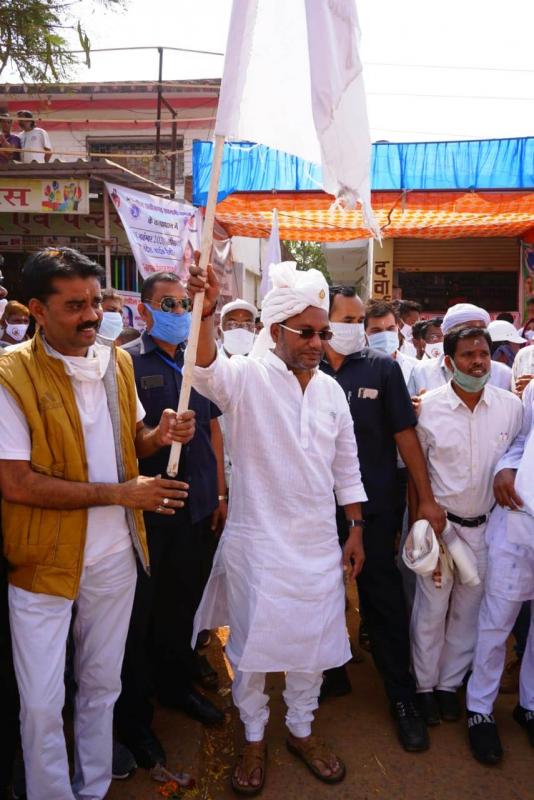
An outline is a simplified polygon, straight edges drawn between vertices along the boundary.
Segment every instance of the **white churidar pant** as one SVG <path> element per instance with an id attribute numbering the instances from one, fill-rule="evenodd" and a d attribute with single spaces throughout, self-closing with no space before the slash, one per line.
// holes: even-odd
<path id="1" fill-rule="evenodd" d="M 434 690 L 455 691 L 460 685 L 471 664 L 477 636 L 477 621 L 482 595 L 487 562 L 487 548 L 484 535 L 485 525 L 470 529 L 450 522 L 459 537 L 470 547 L 476 557 L 478 572 L 481 582 L 477 587 L 459 584 L 456 570 L 453 575 L 443 576 L 441 588 L 437 588 L 431 576 L 417 576 L 415 596 L 411 619 L 411 636 L 412 658 L 418 692 L 429 692 Z"/>
<path id="2" fill-rule="evenodd" d="M 64 598 L 30 592 L 9 586 L 9 602 L 14 664 L 20 694 L 21 710 L 21 732 L 28 800 L 103 800 L 111 783 L 113 707 L 121 689 L 120 676 L 136 581 L 135 557 L 131 548 L 84 567 L 78 597 L 74 603 Z M 67 639 L 74 606 L 76 612 L 73 627 L 75 651 L 74 669 L 77 686 L 74 717 L 75 749 L 75 771 L 71 788 L 62 716 L 65 697 L 64 677 Z"/>
<path id="3" fill-rule="evenodd" d="M 534 520 L 529 514 L 511 512 L 496 506 L 487 528 L 488 551 L 488 570 L 484 597 L 480 610 L 477 643 L 473 663 L 473 671 L 467 686 L 466 704 L 470 711 L 491 714 L 497 696 L 506 655 L 506 642 L 524 601 L 531 600 L 531 624 L 521 667 L 519 701 L 523 708 L 534 712 L 534 546 L 522 543 L 534 541 Z"/>
<path id="4" fill-rule="evenodd" d="M 268 696 L 265 692 L 266 673 L 246 672 L 234 669 L 234 678 L 232 686 L 232 692 L 234 703 L 239 710 L 241 720 L 245 727 L 245 736 L 247 741 L 261 741 L 264 736 L 264 731 L 269 718 Z M 311 726 L 318 703 L 318 699 L 323 678 L 323 673 L 287 672 L 285 678 L 285 689 L 283 696 L 287 707 L 286 724 L 290 732 L 297 737 L 308 737 L 311 733 Z"/>

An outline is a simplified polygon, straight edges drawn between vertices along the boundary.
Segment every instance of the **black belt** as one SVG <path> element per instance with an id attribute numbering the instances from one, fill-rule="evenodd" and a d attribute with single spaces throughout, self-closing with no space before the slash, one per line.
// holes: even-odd
<path id="1" fill-rule="evenodd" d="M 473 528 L 478 527 L 484 524 L 488 520 L 488 515 L 486 514 L 473 518 L 461 518 L 447 511 L 446 515 L 449 520 L 454 523 L 458 524 L 465 527 Z"/>

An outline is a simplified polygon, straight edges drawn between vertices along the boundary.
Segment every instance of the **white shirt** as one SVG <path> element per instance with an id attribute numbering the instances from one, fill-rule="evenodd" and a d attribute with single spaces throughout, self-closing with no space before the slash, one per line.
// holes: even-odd
<path id="1" fill-rule="evenodd" d="M 433 492 L 437 502 L 447 510 L 463 518 L 472 518 L 489 512 L 495 503 L 493 493 L 493 477 L 496 464 L 521 429 L 522 415 L 521 403 L 514 394 L 487 384 L 473 413 L 456 393 L 449 383 L 422 396 L 421 408 L 416 429 L 426 459 Z"/>
<path id="2" fill-rule="evenodd" d="M 194 637 L 199 629 L 230 624 L 231 634 L 227 649 L 231 662 L 246 672 L 295 671 L 314 672 L 345 663 L 350 657 L 344 614 L 344 595 L 341 554 L 336 527 L 334 489 L 340 506 L 367 500 L 361 480 L 353 423 L 345 395 L 335 380 L 316 369 L 304 393 L 293 372 L 271 351 L 259 360 L 241 356 L 217 359 L 207 368 L 195 368 L 193 387 L 218 405 L 224 415 L 226 440 L 232 464 L 232 486 L 227 523 L 215 558 L 213 569 L 196 617 Z"/>
<path id="3" fill-rule="evenodd" d="M 31 152 L 34 151 L 43 151 L 45 148 L 51 150 L 51 143 L 47 132 L 43 128 L 35 127 L 28 131 L 22 131 L 17 134 L 21 140 L 21 144 L 23 149 L 22 156 L 22 163 L 28 163 L 34 161 L 41 163 L 45 162 L 45 152 Z"/>
<path id="4" fill-rule="evenodd" d="M 411 396 L 418 395 L 422 389 L 428 391 L 444 385 L 450 380 L 450 376 L 444 363 L 444 355 L 437 358 L 432 358 L 424 359 L 418 362 L 413 372 L 408 386 L 408 390 Z M 502 389 L 511 390 L 512 371 L 508 366 L 500 362 L 491 361 L 491 373 L 489 384 L 498 387 Z"/>
<path id="5" fill-rule="evenodd" d="M 409 357 L 413 358 L 417 360 L 417 350 L 412 341 L 407 339 L 406 338 L 400 349 L 401 353 Z"/>
<path id="6" fill-rule="evenodd" d="M 395 355 L 395 359 L 401 369 L 406 384 L 408 387 L 413 371 L 419 363 L 417 359 L 399 350 Z"/>
<path id="7" fill-rule="evenodd" d="M 78 380 L 70 377 L 84 434 L 89 483 L 118 483 L 118 477 L 112 425 L 103 381 Z M 88 508 L 86 540 L 84 559 L 86 565 L 93 564 L 106 557 L 131 547 L 131 541 L 124 508 L 120 506 L 106 506 Z M 0 385 L 0 459 L 31 461 L 31 436 L 27 421 L 20 407 L 6 388 Z M 48 353 L 74 367 L 86 359 L 62 356 L 45 343 Z M 89 359 L 101 348 L 109 352 L 109 347 L 96 343 L 88 352 Z M 141 421 L 146 414 L 138 398 L 136 421 Z"/>
<path id="8" fill-rule="evenodd" d="M 523 501 L 523 510 L 534 517 L 534 414 L 534 379 L 525 389 L 522 396 L 523 410 L 523 418 L 521 430 L 506 453 L 500 460 L 496 466 L 495 473 L 506 468 L 517 469 L 515 481 L 515 489 Z"/>
<path id="9" fill-rule="evenodd" d="M 513 386 L 515 389 L 515 381 L 520 377 L 526 375 L 534 375 L 534 345 L 527 345 L 519 350 L 515 357 L 512 369 L 512 374 Z"/>

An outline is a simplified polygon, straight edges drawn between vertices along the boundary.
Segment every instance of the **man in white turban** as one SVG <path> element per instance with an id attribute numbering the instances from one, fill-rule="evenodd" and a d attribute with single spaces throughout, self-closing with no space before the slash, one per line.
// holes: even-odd
<path id="1" fill-rule="evenodd" d="M 343 391 L 334 380 L 317 369 L 322 353 L 322 342 L 331 337 L 328 315 L 328 285 L 317 270 L 297 271 L 295 263 L 271 266 L 272 290 L 265 296 L 262 312 L 267 350 L 263 357 L 254 359 L 238 356 L 226 360 L 217 354 L 212 321 L 218 295 L 217 279 L 210 267 L 207 276 L 193 266 L 189 283 L 190 294 L 206 289 L 194 380 L 196 390 L 213 400 L 225 415 L 227 442 L 233 466 L 233 484 L 227 523 L 215 559 L 212 573 L 196 618 L 196 630 L 229 624 L 231 632 L 226 651 L 234 672 L 233 698 L 245 727 L 246 742 L 232 777 L 232 786 L 237 793 L 258 793 L 265 779 L 264 730 L 269 716 L 265 689 L 265 672 L 286 672 L 287 746 L 321 780 L 332 783 L 342 780 L 346 770 L 341 760 L 322 742 L 310 734 L 324 669 L 345 664 L 351 657 L 344 616 L 343 562 L 354 577 L 363 565 L 361 502 L 367 499 L 361 480 L 353 424 Z M 335 514 L 335 496 L 345 512 L 351 533 L 342 555 L 338 542 Z"/>
<path id="2" fill-rule="evenodd" d="M 424 359 L 418 363 L 413 371 L 408 385 L 408 389 L 412 397 L 447 384 L 451 377 L 445 365 L 445 356 L 441 354 L 440 358 Z M 448 309 L 443 319 L 441 329 L 444 336 L 454 330 L 462 328 L 487 328 L 491 320 L 490 316 L 486 310 L 470 303 L 459 303 Z M 507 390 L 511 390 L 512 376 L 511 369 L 501 362 L 492 361 L 489 384 Z"/>

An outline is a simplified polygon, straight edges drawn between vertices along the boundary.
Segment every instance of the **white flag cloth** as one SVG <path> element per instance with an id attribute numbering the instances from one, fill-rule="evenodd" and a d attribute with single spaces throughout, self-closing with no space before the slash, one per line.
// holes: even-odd
<path id="1" fill-rule="evenodd" d="M 262 266 L 262 278 L 260 288 L 260 300 L 262 301 L 267 293 L 272 287 L 272 283 L 270 279 L 269 273 L 271 265 L 277 264 L 282 261 L 280 243 L 278 220 L 278 214 L 277 209 L 274 209 L 271 233 L 268 242 L 264 262 Z"/>
<path id="2" fill-rule="evenodd" d="M 360 33 L 354 0 L 234 0 L 232 10 L 215 132 L 229 139 L 246 140 L 262 144 L 322 165 L 324 191 L 335 195 L 343 206 L 354 207 L 356 200 L 362 202 L 366 223 L 376 229 L 371 210 L 369 176 L 371 147 L 359 46 Z"/>

